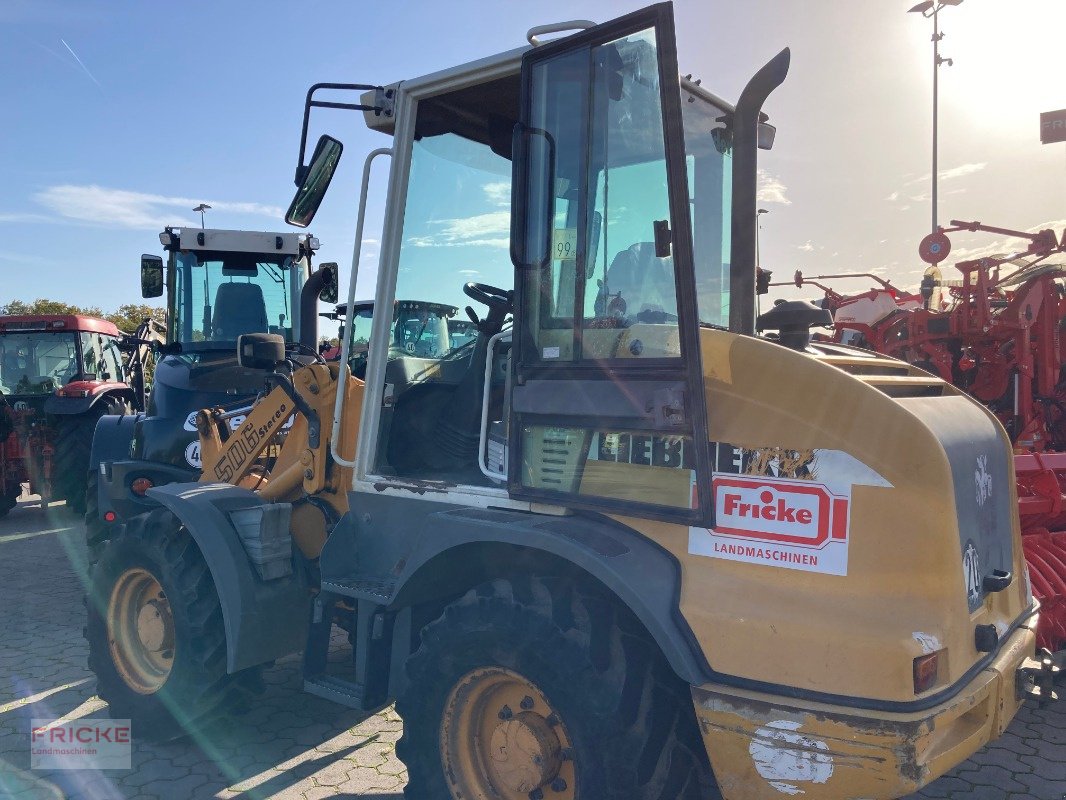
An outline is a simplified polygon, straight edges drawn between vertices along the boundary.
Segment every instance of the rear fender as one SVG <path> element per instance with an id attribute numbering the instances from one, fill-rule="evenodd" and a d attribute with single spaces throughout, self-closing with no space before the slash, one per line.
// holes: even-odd
<path id="1" fill-rule="evenodd" d="M 117 389 L 113 384 L 104 391 L 99 391 L 86 397 L 63 397 L 56 395 L 52 395 L 45 401 L 44 408 L 45 413 L 57 416 L 72 416 L 86 413 L 98 404 L 104 397 L 117 396 L 128 402 L 132 402 L 134 398 L 132 390 L 124 385 Z"/>
<path id="2" fill-rule="evenodd" d="M 306 640 L 310 603 L 309 587 L 301 570 L 296 569 L 289 575 L 269 580 L 261 579 L 250 561 L 230 518 L 230 512 L 267 505 L 253 491 L 221 483 L 179 483 L 148 489 L 148 496 L 172 512 L 181 522 L 197 544 L 208 566 L 220 600 L 227 642 L 227 671 L 231 673 L 302 650 Z"/>

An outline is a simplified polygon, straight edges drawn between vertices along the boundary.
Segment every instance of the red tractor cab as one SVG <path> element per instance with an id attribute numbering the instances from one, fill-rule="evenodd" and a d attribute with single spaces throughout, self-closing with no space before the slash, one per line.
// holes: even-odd
<path id="1" fill-rule="evenodd" d="M 144 387 L 143 369 L 132 370 L 127 362 L 131 343 L 140 339 L 128 336 L 109 321 L 86 316 L 44 314 L 0 317 L 0 516 L 15 506 L 25 484 L 45 502 L 65 499 L 74 512 L 84 512 L 85 480 L 94 429 L 98 418 L 105 414 L 121 414 L 143 405 Z"/>

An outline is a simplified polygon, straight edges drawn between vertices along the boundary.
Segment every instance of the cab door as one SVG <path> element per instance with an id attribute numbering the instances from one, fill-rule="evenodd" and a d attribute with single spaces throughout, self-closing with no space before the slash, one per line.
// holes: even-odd
<path id="1" fill-rule="evenodd" d="M 516 269 L 512 412 L 509 440 L 508 489 L 513 498 L 654 518 L 710 524 L 710 476 L 679 82 L 671 4 L 660 4 L 529 51 L 523 59 L 521 113 L 514 140 L 511 250 Z"/>

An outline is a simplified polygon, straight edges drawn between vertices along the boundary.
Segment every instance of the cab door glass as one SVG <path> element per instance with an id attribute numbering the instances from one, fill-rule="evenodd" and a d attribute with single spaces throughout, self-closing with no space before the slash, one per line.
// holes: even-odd
<path id="1" fill-rule="evenodd" d="M 586 50 L 566 54 L 534 67 L 534 85 L 543 87 L 532 99 L 532 122 L 553 137 L 555 154 L 555 198 L 551 261 L 544 268 L 527 273 L 527 290 L 539 299 L 538 313 L 530 320 L 537 355 L 545 362 L 681 357 L 676 286 L 670 239 L 670 208 L 655 30 L 647 29 Z M 587 202 L 578 203 L 580 191 L 587 191 Z"/>

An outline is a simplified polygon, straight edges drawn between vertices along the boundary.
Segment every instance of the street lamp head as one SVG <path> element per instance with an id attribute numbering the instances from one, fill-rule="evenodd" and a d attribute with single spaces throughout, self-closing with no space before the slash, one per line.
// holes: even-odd
<path id="1" fill-rule="evenodd" d="M 933 8 L 934 4 L 933 0 L 922 0 L 924 1 L 917 4 L 908 10 L 908 13 L 921 13 L 923 14 Z"/>
<path id="2" fill-rule="evenodd" d="M 203 212 L 212 208 L 211 206 L 205 203 L 202 203 L 196 207 L 192 209 L 194 212 L 198 212 L 203 213 Z"/>
<path id="3" fill-rule="evenodd" d="M 757 210 L 757 214 L 764 214 L 769 213 L 769 209 L 760 208 L 758 209 Z"/>
<path id="4" fill-rule="evenodd" d="M 964 0 L 940 0 L 940 6 L 957 6 L 961 4 Z"/>

